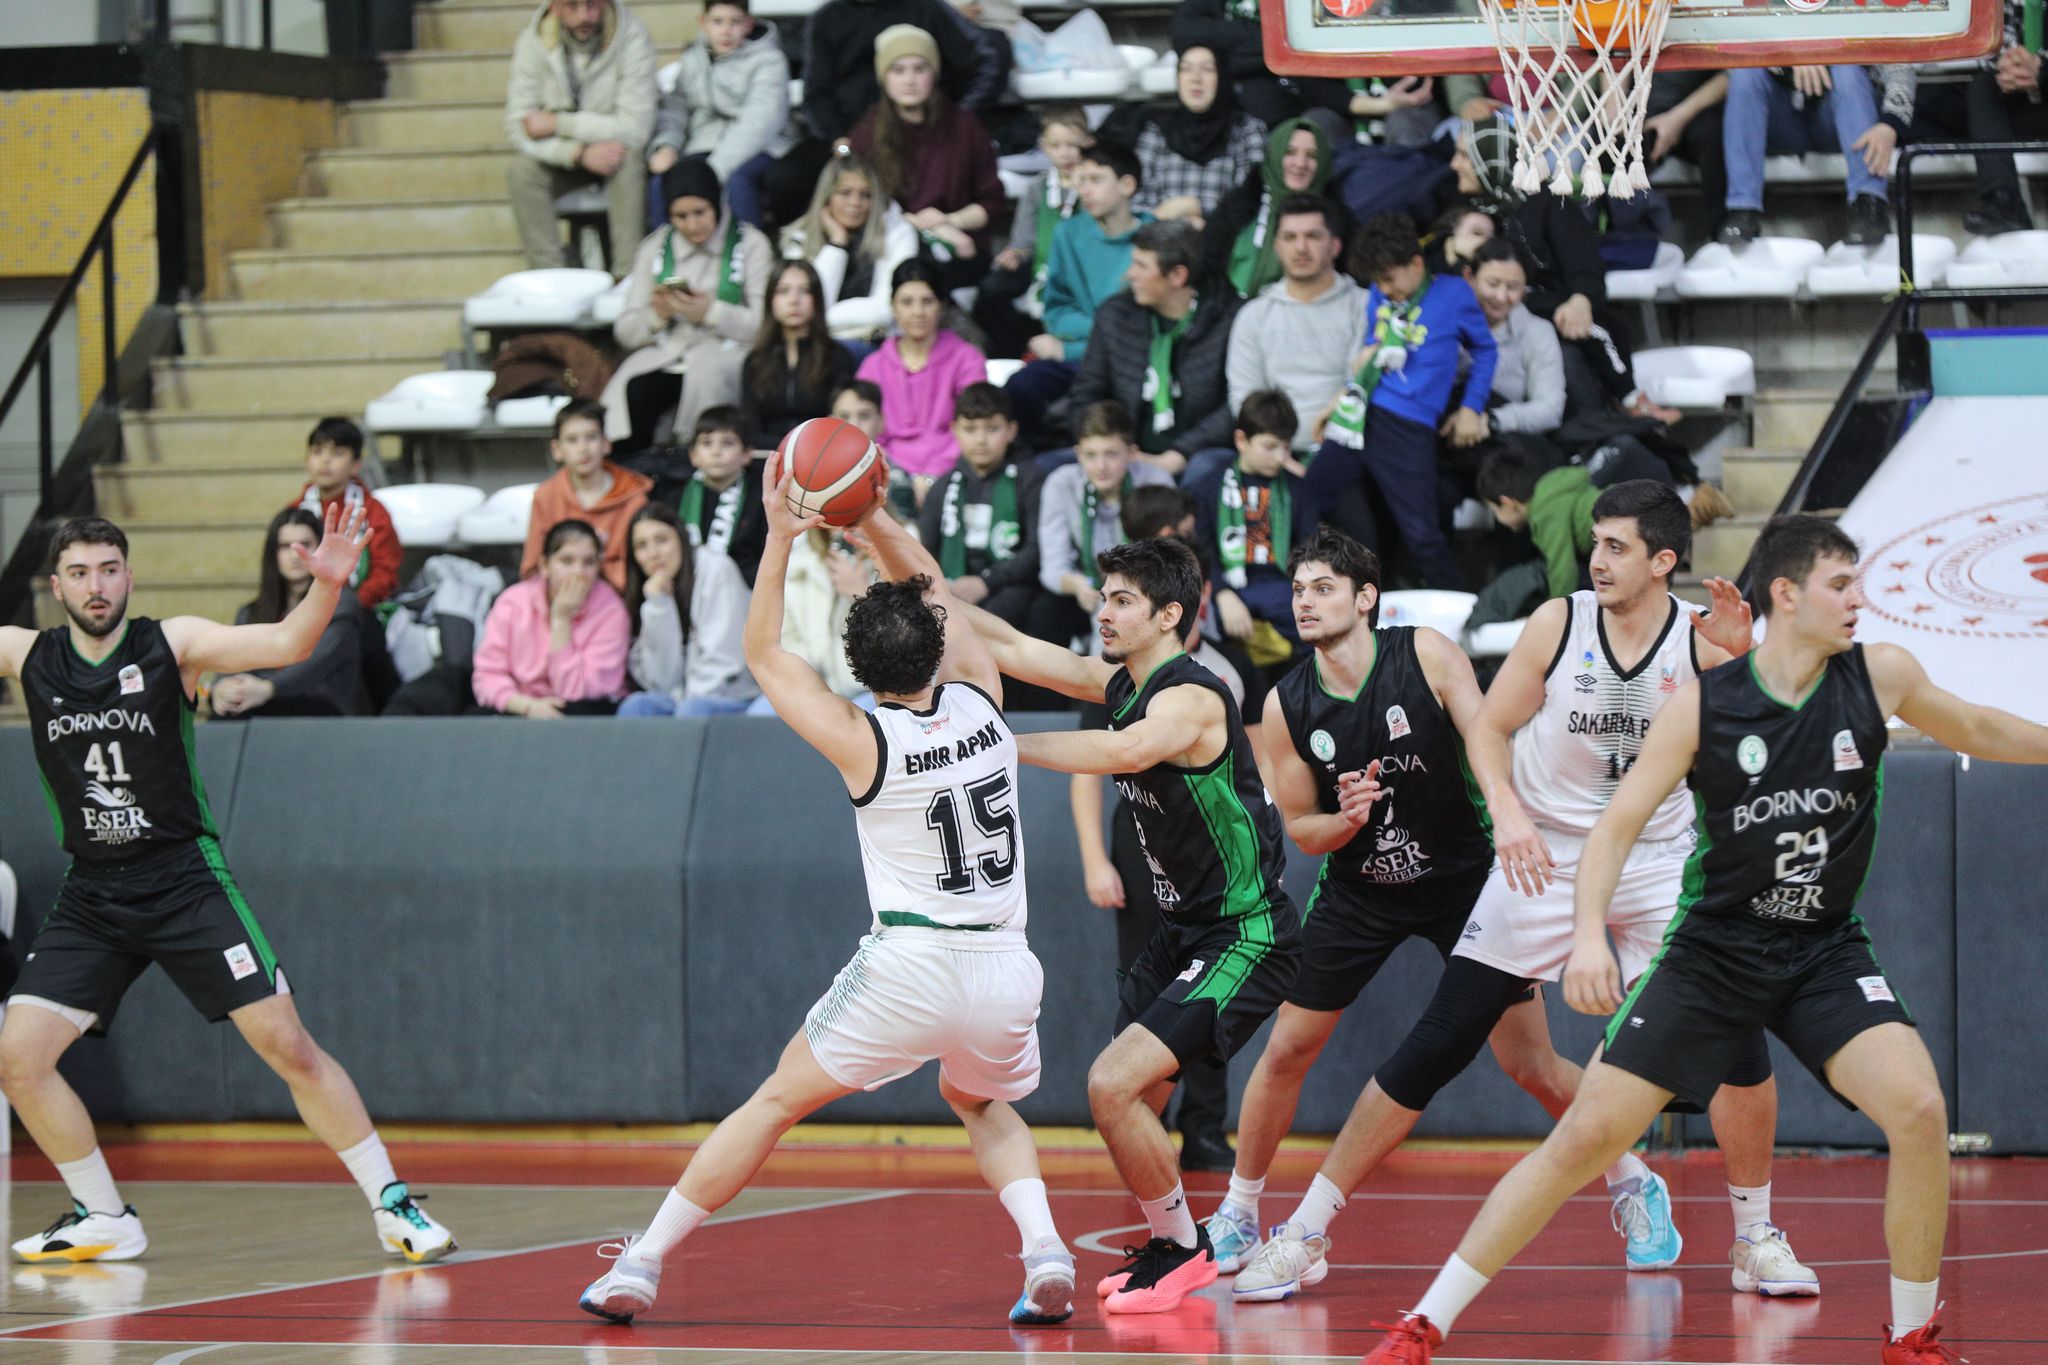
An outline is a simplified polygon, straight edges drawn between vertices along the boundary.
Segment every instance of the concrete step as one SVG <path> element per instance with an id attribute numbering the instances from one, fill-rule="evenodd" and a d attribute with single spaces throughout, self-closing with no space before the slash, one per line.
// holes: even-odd
<path id="1" fill-rule="evenodd" d="M 299 303 L 270 301 L 212 302 L 180 305 L 181 334 L 187 355 L 272 360 L 400 357 L 433 354 L 460 345 L 462 297 L 447 290 L 425 301 L 347 301 L 322 303 L 316 319 Z"/>
<path id="2" fill-rule="evenodd" d="M 1818 437 L 1838 398 L 1837 391 L 1826 389 L 1769 388 L 1759 392 L 1755 400 L 1752 439 L 1756 448 L 1808 451 Z"/>
<path id="3" fill-rule="evenodd" d="M 507 90 L 512 50 L 508 47 L 501 50 L 446 50 L 395 52 L 384 55 L 387 73 L 386 96 L 394 99 L 474 100 L 504 100 Z"/>
<path id="4" fill-rule="evenodd" d="M 1740 514 L 1769 515 L 1774 511 L 1804 460 L 1804 452 L 1799 450 L 1744 448 L 1723 449 L 1722 487 Z"/>
<path id="5" fill-rule="evenodd" d="M 330 253 L 265 250 L 231 252 L 229 270 L 236 297 L 246 300 L 288 301 L 304 305 L 371 299 L 420 301 L 470 297 L 504 275 L 523 268 L 526 260 L 517 248 L 486 248 L 467 250 L 341 252 Z M 319 326 L 319 314 L 307 311 L 306 326 Z"/>
<path id="6" fill-rule="evenodd" d="M 161 522 L 188 520 L 265 521 L 297 497 L 305 482 L 305 467 L 299 462 L 282 463 L 274 460 L 266 466 L 232 465 L 155 469 L 121 465 L 102 466 L 93 471 L 99 512 L 124 525 L 132 521 Z M 257 541 L 251 541 L 249 560 L 254 564 Z"/>
<path id="7" fill-rule="evenodd" d="M 1735 578 L 1745 564 L 1757 533 L 1767 518 L 1760 515 L 1740 515 L 1711 525 L 1694 533 L 1691 569 L 1700 578 L 1716 576 Z"/>
<path id="8" fill-rule="evenodd" d="M 152 368 L 153 407 L 160 412 L 298 412 L 323 406 L 342 414 L 360 414 L 365 404 L 411 374 L 443 368 L 443 356 L 438 352 L 396 357 L 343 357 L 308 359 L 187 358 L 155 361 Z"/>
<path id="9" fill-rule="evenodd" d="M 240 602 L 253 598 L 269 514 L 260 518 L 208 521 L 129 522 L 123 526 L 130 543 L 130 561 L 135 567 L 139 598 L 143 584 L 199 581 L 224 587 L 240 584 Z M 233 618 L 231 605 L 225 619 Z"/>
<path id="10" fill-rule="evenodd" d="M 345 145 L 364 148 L 444 148 L 507 143 L 503 120 L 504 101 L 501 94 L 497 99 L 478 101 L 408 100 L 391 99 L 353 102 L 344 106 L 342 131 Z"/>
<path id="11" fill-rule="evenodd" d="M 538 6 L 520 0 L 510 3 L 495 3 L 422 5 L 415 10 L 416 46 L 423 50 L 510 50 L 520 30 L 532 21 Z M 647 26 L 661 52 L 666 56 L 694 39 L 702 8 L 700 0 L 638 0 L 630 5 L 631 12 Z"/>
<path id="12" fill-rule="evenodd" d="M 123 414 L 125 465 L 141 470 L 179 470 L 225 467 L 274 468 L 303 459 L 307 437 L 317 422 L 332 410 L 312 409 L 292 413 L 130 412 Z"/>
<path id="13" fill-rule="evenodd" d="M 506 170 L 515 155 L 499 131 L 486 143 L 460 148 L 337 148 L 315 152 L 307 159 L 306 192 L 343 199 L 436 200 L 449 196 L 506 198 Z"/>
<path id="14" fill-rule="evenodd" d="M 488 197 L 402 200 L 303 198 L 280 201 L 269 209 L 275 243 L 280 249 L 318 251 L 397 251 L 451 248 L 510 248 L 519 246 L 518 229 L 504 193 Z"/>

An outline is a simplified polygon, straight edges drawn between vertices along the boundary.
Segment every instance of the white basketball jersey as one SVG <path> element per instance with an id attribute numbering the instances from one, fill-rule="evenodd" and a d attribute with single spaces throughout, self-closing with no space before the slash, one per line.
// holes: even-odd
<path id="1" fill-rule="evenodd" d="M 1560 650 L 1547 672 L 1543 704 L 1534 717 L 1514 735 L 1513 787 L 1533 822 L 1543 828 L 1578 835 L 1588 835 L 1641 750 L 1649 725 L 1667 698 L 1697 675 L 1691 610 L 1674 595 L 1663 632 L 1639 664 L 1625 672 L 1617 667 L 1607 648 L 1595 593 L 1581 590 L 1569 596 L 1569 621 Z M 1661 803 L 1642 832 L 1643 840 L 1663 840 L 1685 835 L 1693 820 L 1689 789 L 1682 784 Z"/>
<path id="2" fill-rule="evenodd" d="M 871 717 L 882 752 L 875 786 L 855 802 L 857 829 L 875 928 L 909 925 L 966 930 L 1025 930 L 1027 913 L 1020 820 L 1017 811 L 1018 762 L 1016 741 L 998 707 L 979 688 L 955 682 L 939 685 L 928 713 L 884 702 Z"/>

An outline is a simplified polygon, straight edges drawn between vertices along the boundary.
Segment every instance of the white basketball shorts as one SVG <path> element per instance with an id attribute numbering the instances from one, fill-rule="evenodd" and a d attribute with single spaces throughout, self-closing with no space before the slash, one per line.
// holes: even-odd
<path id="1" fill-rule="evenodd" d="M 1573 948 L 1575 878 L 1585 841 L 1583 837 L 1543 831 L 1556 866 L 1543 894 L 1533 898 L 1511 887 L 1497 863 L 1488 878 L 1454 952 L 1527 980 L 1560 980 Z M 1640 976 L 1657 952 L 1678 903 L 1685 863 L 1695 844 L 1689 832 L 1679 838 L 1635 843 L 1627 858 L 1608 909 L 1607 926 L 1625 984 Z"/>

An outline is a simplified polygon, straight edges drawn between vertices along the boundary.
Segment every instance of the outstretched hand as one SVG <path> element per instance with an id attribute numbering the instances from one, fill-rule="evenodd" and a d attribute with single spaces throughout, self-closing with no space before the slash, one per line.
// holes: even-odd
<path id="1" fill-rule="evenodd" d="M 1709 613 L 1695 618 L 1695 628 L 1702 638 L 1732 656 L 1740 656 L 1750 649 L 1753 638 L 1753 612 L 1736 585 L 1726 578 L 1716 577 L 1705 580 L 1710 599 Z"/>
<path id="2" fill-rule="evenodd" d="M 342 503 L 338 500 L 325 508 L 322 540 L 310 551 L 303 543 L 292 546 L 301 564 L 319 581 L 338 588 L 345 586 L 359 563 L 370 535 L 365 508 L 359 505 L 348 511 L 344 523 Z"/>

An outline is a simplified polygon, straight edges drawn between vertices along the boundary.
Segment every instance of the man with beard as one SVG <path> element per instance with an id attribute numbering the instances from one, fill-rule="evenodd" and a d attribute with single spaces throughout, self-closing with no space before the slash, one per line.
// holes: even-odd
<path id="1" fill-rule="evenodd" d="M 41 1232 L 13 1243 L 13 1254 L 26 1262 L 124 1261 L 143 1255 L 149 1243 L 136 1210 L 122 1201 L 79 1097 L 56 1072 L 57 1059 L 84 1033 L 105 1034 L 128 987 L 155 962 L 210 1022 L 230 1018 L 265 1063 L 285 1081 L 307 1126 L 340 1157 L 369 1200 L 380 1250 L 416 1263 L 436 1260 L 456 1248 L 452 1233 L 422 1211 L 393 1166 L 348 1074 L 314 1042 L 299 1019 L 284 972 L 225 864 L 192 745 L 195 690 L 201 675 L 284 667 L 306 659 L 321 636 L 369 538 L 363 511 L 329 505 L 319 545 L 295 549 L 313 580 L 300 604 L 279 622 L 229 627 L 198 617 L 126 618 L 132 584 L 125 534 L 111 522 L 87 516 L 64 522 L 53 539 L 51 589 L 70 621 L 42 632 L 0 626 L 0 672 L 21 679 L 38 764 L 62 845 L 74 859 L 52 911 L 40 929 L 0 1025 L 0 1083 L 29 1133 L 66 1182 L 74 1207 Z"/>

